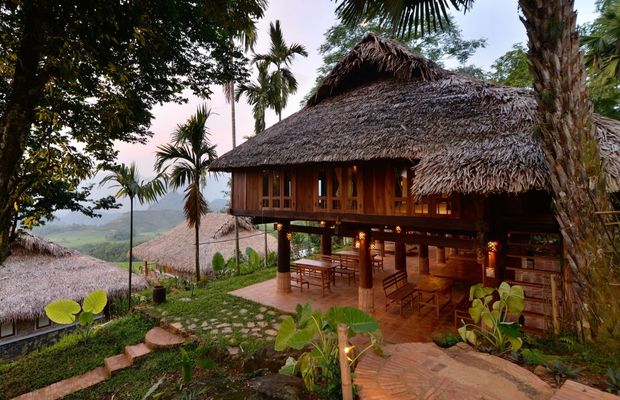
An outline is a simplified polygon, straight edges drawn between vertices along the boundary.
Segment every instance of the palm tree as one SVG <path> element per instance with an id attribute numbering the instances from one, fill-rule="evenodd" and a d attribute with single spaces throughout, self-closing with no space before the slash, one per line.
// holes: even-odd
<path id="1" fill-rule="evenodd" d="M 255 122 L 254 127 L 255 134 L 262 132 L 265 128 L 265 111 L 276 102 L 274 91 L 269 78 L 267 65 L 264 63 L 258 63 L 258 73 L 257 82 L 241 83 L 236 94 L 236 100 L 238 101 L 241 96 L 245 94 L 248 104 L 252 105 L 253 117 Z"/>
<path id="2" fill-rule="evenodd" d="M 585 63 L 594 70 L 596 76 L 605 81 L 620 80 L 620 0 L 603 0 L 599 5 L 599 9 L 602 15 L 591 25 L 592 31 L 583 38 L 583 43 L 586 47 L 585 58 Z"/>
<path id="3" fill-rule="evenodd" d="M 284 39 L 279 20 L 276 20 L 275 25 L 270 22 L 270 32 L 271 46 L 268 54 L 256 55 L 254 61 L 259 64 L 264 63 L 266 69 L 270 64 L 276 68 L 269 77 L 274 93 L 274 97 L 271 106 L 276 112 L 280 121 L 282 112 L 287 104 L 288 96 L 296 92 L 297 88 L 297 82 L 289 67 L 296 55 L 307 57 L 308 53 L 303 45 L 295 43 L 288 46 Z"/>
<path id="4" fill-rule="evenodd" d="M 611 246 L 603 218 L 595 212 L 613 210 L 607 193 L 593 118 L 592 106 L 587 93 L 585 69 L 580 51 L 573 0 L 518 0 L 529 41 L 529 56 L 537 98 L 539 119 L 537 128 L 549 167 L 556 217 L 563 237 L 566 258 L 573 283 L 565 293 L 567 309 L 576 325 L 587 321 L 608 327 L 616 323 L 612 318 L 601 318 L 613 298 L 608 281 L 614 278 L 612 266 L 604 258 Z M 474 0 L 407 0 L 396 2 L 385 0 L 338 0 L 337 13 L 344 22 L 357 23 L 377 16 L 403 36 L 419 28 L 435 29 L 435 21 L 442 25 L 447 19 L 447 9 L 451 5 L 457 9 L 461 7 L 466 11 L 473 5 Z"/>
<path id="5" fill-rule="evenodd" d="M 129 166 L 122 164 L 110 169 L 112 173 L 106 176 L 100 181 L 100 187 L 112 182 L 110 188 L 118 188 L 117 194 L 113 195 L 117 198 L 123 198 L 128 197 L 130 201 L 130 224 L 129 247 L 129 261 L 128 300 L 128 308 L 131 309 L 132 270 L 133 254 L 133 221 L 134 199 L 137 199 L 140 204 L 149 203 L 155 201 L 166 192 L 166 182 L 163 174 L 159 174 L 153 179 L 149 181 L 145 181 L 140 177 L 134 161 Z"/>
<path id="6" fill-rule="evenodd" d="M 179 125 L 172 135 L 172 143 L 157 147 L 155 168 L 159 171 L 166 167 L 171 165 L 172 169 L 168 177 L 172 188 L 177 189 L 187 186 L 185 190 L 185 196 L 184 213 L 189 227 L 195 229 L 195 257 L 196 281 L 200 281 L 199 238 L 200 218 L 208 212 L 208 206 L 200 188 L 206 186 L 206 178 L 211 164 L 217 157 L 215 146 L 211 144 L 208 131 L 206 125 L 211 113 L 205 104 L 197 108 L 197 113 L 190 117 L 185 124 Z"/>

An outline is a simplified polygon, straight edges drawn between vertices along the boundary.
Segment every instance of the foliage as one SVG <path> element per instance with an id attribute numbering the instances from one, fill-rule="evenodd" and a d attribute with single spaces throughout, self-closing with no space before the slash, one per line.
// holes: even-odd
<path id="1" fill-rule="evenodd" d="M 338 340 L 337 331 L 339 323 L 347 326 L 349 339 L 359 334 L 366 336 L 370 339 L 370 345 L 353 357 L 353 353 L 348 357 L 351 365 L 366 351 L 371 348 L 380 351 L 381 335 L 377 321 L 373 317 L 354 307 L 332 307 L 325 313 L 318 309 L 313 311 L 308 301 L 304 306 L 297 305 L 295 319 L 287 315 L 282 321 L 275 342 L 275 348 L 278 352 L 288 348 L 299 350 L 312 346 L 311 350 L 305 352 L 296 360 L 290 357 L 280 371 L 285 374 L 294 375 L 300 373 L 308 390 L 317 392 L 321 398 L 330 399 L 338 399 L 342 397 L 340 381 L 340 372 L 338 354 Z M 349 343 L 349 349 L 354 347 Z"/>
<path id="2" fill-rule="evenodd" d="M 523 342 L 519 323 L 517 321 L 524 308 L 524 295 L 523 288 L 517 285 L 511 286 L 506 282 L 502 282 L 497 289 L 485 287 L 481 284 L 474 285 L 470 289 L 470 300 L 472 304 L 468 311 L 475 324 L 482 322 L 482 326 L 469 324 L 464 324 L 458 331 L 463 341 L 468 342 L 475 346 L 488 346 L 501 353 L 511 349 L 515 351 L 520 349 Z M 494 293 L 498 294 L 499 300 L 494 301 Z"/>
<path id="3" fill-rule="evenodd" d="M 614 370 L 612 367 L 609 367 L 607 373 L 607 378 L 608 378 L 606 382 L 607 386 L 606 390 L 610 393 L 612 393 L 620 396 L 620 368 Z"/>
<path id="4" fill-rule="evenodd" d="M 462 31 L 452 22 L 442 31 L 434 32 L 419 36 L 410 34 L 399 39 L 403 44 L 413 51 L 421 54 L 440 64 L 450 60 L 456 60 L 462 67 L 477 49 L 486 47 L 486 40 L 482 39 L 466 40 L 462 37 Z M 363 24 L 352 26 L 342 23 L 333 26 L 324 34 L 325 40 L 319 48 L 319 52 L 323 58 L 323 63 L 317 70 L 318 74 L 313 88 L 306 97 L 304 101 L 312 95 L 326 76 L 343 57 L 369 32 L 373 32 L 382 36 L 395 39 L 398 37 L 388 28 L 384 27 L 380 18 L 373 18 L 368 20 Z"/>
<path id="5" fill-rule="evenodd" d="M 179 125 L 172 135 L 172 143 L 157 147 L 155 168 L 161 172 L 171 165 L 172 169 L 168 176 L 171 186 L 175 190 L 186 186 L 185 193 L 184 214 L 189 227 L 195 229 L 196 237 L 195 249 L 196 255 L 195 262 L 196 282 L 200 282 L 199 245 L 199 229 L 202 216 L 208 212 L 208 206 L 201 189 L 206 185 L 206 178 L 211 164 L 217 157 L 215 146 L 211 144 L 207 127 L 207 123 L 211 115 L 211 111 L 206 104 L 198 107 L 197 111 L 183 125 Z"/>
<path id="6" fill-rule="evenodd" d="M 533 87 L 533 79 L 530 71 L 530 67 L 527 50 L 521 43 L 515 43 L 508 52 L 496 59 L 492 65 L 492 72 L 489 77 L 495 83 L 502 85 L 517 87 Z"/>
<path id="7" fill-rule="evenodd" d="M 550 360 L 550 358 L 537 349 L 531 349 L 527 348 L 522 350 L 521 354 L 524 363 L 530 365 L 546 365 Z"/>
<path id="8" fill-rule="evenodd" d="M 183 384 L 187 385 L 191 382 L 195 365 L 197 365 L 204 369 L 210 369 L 215 366 L 215 362 L 208 358 L 200 357 L 196 357 L 195 351 L 193 354 L 189 352 L 185 349 L 180 347 L 180 359 L 179 364 L 181 365 L 182 375 L 181 373 Z"/>
<path id="9" fill-rule="evenodd" d="M 0 258 L 4 258 L 7 244 L 5 239 L 18 209 L 24 210 L 18 218 L 38 223 L 56 209 L 65 208 L 92 213 L 99 205 L 87 206 L 81 203 L 89 200 L 89 190 L 82 190 L 75 184 L 81 174 L 91 175 L 97 163 L 108 164 L 116 157 L 115 141 L 144 143 L 150 135 L 149 126 L 153 117 L 150 110 L 156 104 L 170 101 L 183 102 L 182 91 L 188 88 L 198 95 L 209 96 L 211 85 L 234 79 L 242 80 L 247 74 L 241 52 L 229 46 L 230 37 L 254 25 L 266 7 L 265 0 L 232 0 L 223 5 L 218 1 L 188 2 L 176 0 L 165 2 L 126 2 L 57 0 L 52 2 L 32 2 L 12 1 L 0 3 L 0 144 L 0 196 L 3 200 L 0 212 Z M 65 174 L 52 175 L 62 164 L 66 162 Z M 53 182 L 47 189 L 44 184 L 51 176 Z M 24 149 L 30 161 L 23 163 Z M 52 136 L 50 149 L 43 147 Z M 45 152 L 51 157 L 44 161 Z M 93 160 L 89 166 L 84 160 Z"/>
<path id="10" fill-rule="evenodd" d="M 568 378 L 576 378 L 583 368 L 577 368 L 572 365 L 574 364 L 565 363 L 558 359 L 552 361 L 545 364 L 545 365 L 553 374 L 556 382 L 559 386 L 562 380 Z"/>
<path id="11" fill-rule="evenodd" d="M 88 340 L 92 332 L 94 325 L 94 320 L 95 316 L 103 311 L 107 303 L 107 293 L 103 290 L 99 289 L 92 292 L 84 298 L 82 305 L 70 299 L 62 299 L 56 300 L 49 304 L 45 308 L 45 313 L 49 319 L 58 324 L 73 324 L 79 314 L 78 324 L 84 341 Z"/>
<path id="12" fill-rule="evenodd" d="M 598 79 L 609 80 L 616 80 L 616 83 L 620 78 L 620 0 L 603 0 L 599 2 L 599 7 L 600 16 L 587 28 L 582 40 L 585 50 L 584 61 L 587 66 L 591 68 Z"/>
<path id="13" fill-rule="evenodd" d="M 276 19 L 275 24 L 270 22 L 270 49 L 268 53 L 264 54 L 256 54 L 253 62 L 264 65 L 259 66 L 259 81 L 261 69 L 265 69 L 268 75 L 269 89 L 262 88 L 264 95 L 269 101 L 269 107 L 273 109 L 277 113 L 280 120 L 283 109 L 287 106 L 287 102 L 289 94 L 294 94 L 297 90 L 297 81 L 289 67 L 296 55 L 307 57 L 308 53 L 303 45 L 296 43 L 289 45 L 285 42 L 280 25 L 280 21 Z M 270 72 L 266 70 L 271 66 L 276 69 Z"/>
<path id="14" fill-rule="evenodd" d="M 433 336 L 433 341 L 439 346 L 443 348 L 449 348 L 453 346 L 462 341 L 461 337 L 451 332 L 442 332 L 444 333 L 437 334 Z"/>
<path id="15" fill-rule="evenodd" d="M 268 65 L 262 62 L 257 64 L 258 74 L 256 82 L 244 82 L 239 85 L 235 98 L 237 102 L 243 94 L 245 95 L 248 103 L 252 106 L 253 117 L 255 122 L 254 127 L 254 133 L 257 134 L 265 130 L 265 114 L 266 110 L 274 105 L 278 101 L 274 86 L 271 81 L 268 72 Z"/>
<path id="16" fill-rule="evenodd" d="M 81 333 L 70 333 L 65 335 L 56 343 L 25 355 L 11 362 L 4 364 L 0 364 L 0 392 L 3 398 L 12 398 L 27 392 L 50 385 L 63 379 L 82 374 L 102 365 L 105 358 L 118 354 L 123 353 L 125 346 L 142 342 L 147 331 L 154 326 L 155 321 L 137 314 L 133 314 L 107 322 L 96 330 L 87 342 L 83 341 Z"/>
<path id="17" fill-rule="evenodd" d="M 223 256 L 220 252 L 217 252 L 213 255 L 211 264 L 214 272 L 215 272 L 216 276 L 224 271 L 226 264 L 225 260 Z"/>

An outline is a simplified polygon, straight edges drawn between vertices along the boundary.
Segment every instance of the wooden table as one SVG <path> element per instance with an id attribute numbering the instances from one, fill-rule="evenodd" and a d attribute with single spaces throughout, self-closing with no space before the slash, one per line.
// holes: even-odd
<path id="1" fill-rule="evenodd" d="M 452 296 L 451 291 L 454 280 L 450 279 L 427 275 L 419 276 L 415 285 L 416 290 L 420 293 L 418 304 L 420 311 L 422 307 L 430 307 L 435 309 L 436 316 L 439 320 L 439 315 L 440 309 L 447 305 L 452 303 Z M 448 299 L 443 305 L 440 301 L 440 298 L 447 293 Z M 431 296 L 425 299 L 424 294 Z"/>
<path id="2" fill-rule="evenodd" d="M 331 292 L 331 284 L 334 283 L 335 278 L 334 269 L 334 265 L 329 261 L 309 259 L 302 259 L 291 262 L 292 264 L 299 268 L 302 273 L 302 278 L 310 285 L 321 287 L 323 295 L 325 294 L 325 289 Z"/>

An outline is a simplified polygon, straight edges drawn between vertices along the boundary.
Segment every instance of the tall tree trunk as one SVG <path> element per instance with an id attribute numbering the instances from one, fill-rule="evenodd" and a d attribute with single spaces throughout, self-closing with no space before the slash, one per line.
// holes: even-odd
<path id="1" fill-rule="evenodd" d="M 9 248 L 10 232 L 14 210 L 10 193 L 9 184 L 11 179 L 15 174 L 24 151 L 26 138 L 35 115 L 35 110 L 47 78 L 40 75 L 38 67 L 41 57 L 42 41 L 47 29 L 40 19 L 41 7 L 27 3 L 23 9 L 23 32 L 17 56 L 10 95 L 4 110 L 0 118 L 0 264 L 9 256 Z"/>
<path id="2" fill-rule="evenodd" d="M 230 92 L 231 114 L 232 122 L 231 120 L 232 132 L 232 145 L 233 149 L 236 148 L 236 125 L 235 102 L 235 86 L 234 81 L 230 81 Z M 237 275 L 240 275 L 240 259 L 239 228 L 238 217 L 236 216 L 234 217 L 235 223 L 234 229 L 235 235 L 235 261 L 236 265 Z M 232 201 L 233 203 L 232 194 L 232 180 L 231 182 L 231 189 L 230 193 L 231 197 L 230 202 L 232 208 Z"/>
<path id="3" fill-rule="evenodd" d="M 523 20 L 529 39 L 529 57 L 534 78 L 534 86 L 537 94 L 539 115 L 538 130 L 549 167 L 556 218 L 562 234 L 570 284 L 566 289 L 568 318 L 578 325 L 587 322 L 605 326 L 606 322 L 602 317 L 610 299 L 608 281 L 610 277 L 611 269 L 604 255 L 611 245 L 605 234 L 605 228 L 595 211 L 613 210 L 606 191 L 604 174 L 594 127 L 592 106 L 588 98 L 585 70 L 579 48 L 573 0 L 518 0 L 524 15 Z"/>
<path id="4" fill-rule="evenodd" d="M 200 196 L 200 186 L 198 180 L 198 174 L 196 174 L 195 191 L 196 189 L 196 213 L 197 211 L 195 226 L 194 224 L 195 232 L 195 261 L 196 283 L 200 283 L 200 270 L 199 247 L 199 232 L 201 220 Z"/>
<path id="5" fill-rule="evenodd" d="M 129 242 L 130 246 L 129 251 L 129 266 L 128 271 L 129 269 L 128 290 L 128 311 L 131 311 L 132 307 L 131 299 L 132 293 L 132 278 L 133 256 L 133 197 L 130 197 L 130 235 Z"/>

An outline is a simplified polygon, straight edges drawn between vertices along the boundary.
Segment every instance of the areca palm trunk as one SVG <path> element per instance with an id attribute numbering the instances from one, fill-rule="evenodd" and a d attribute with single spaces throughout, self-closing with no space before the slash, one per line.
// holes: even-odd
<path id="1" fill-rule="evenodd" d="M 560 228 L 564 244 L 564 254 L 567 262 L 568 284 L 565 291 L 565 310 L 578 328 L 586 324 L 604 325 L 612 321 L 602 319 L 603 309 L 612 300 L 608 283 L 612 270 L 604 254 L 611 246 L 601 217 L 594 212 L 613 210 L 606 191 L 605 180 L 593 120 L 593 109 L 588 97 L 585 72 L 576 29 L 576 16 L 572 0 L 518 0 L 524 16 L 522 20 L 528 33 L 531 65 L 538 102 L 539 119 L 538 131 L 549 167 L 556 218 Z"/>
<path id="2" fill-rule="evenodd" d="M 236 148 L 236 126 L 235 103 L 235 88 L 234 81 L 230 81 L 230 92 L 231 114 L 232 122 L 231 120 L 232 132 L 232 145 L 233 149 Z M 237 275 L 240 275 L 240 260 L 239 237 L 239 229 L 238 218 L 237 216 L 234 217 L 235 249 L 235 260 L 237 272 Z M 231 207 L 233 202 L 232 195 L 232 184 L 231 187 L 231 197 L 230 201 Z"/>
<path id="3" fill-rule="evenodd" d="M 200 271 L 199 248 L 199 232 L 201 220 L 200 209 L 201 211 L 199 193 L 200 195 L 200 188 L 198 180 L 199 179 L 197 176 L 195 184 L 196 196 L 195 195 L 196 201 L 196 213 L 197 211 L 196 220 L 194 225 L 195 231 L 195 255 L 196 283 L 200 283 Z"/>
<path id="4" fill-rule="evenodd" d="M 130 199 L 130 235 L 129 242 L 130 246 L 129 251 L 129 266 L 128 271 L 129 269 L 128 288 L 128 310 L 130 311 L 132 307 L 131 299 L 132 287 L 132 278 L 133 256 L 133 195 Z"/>

